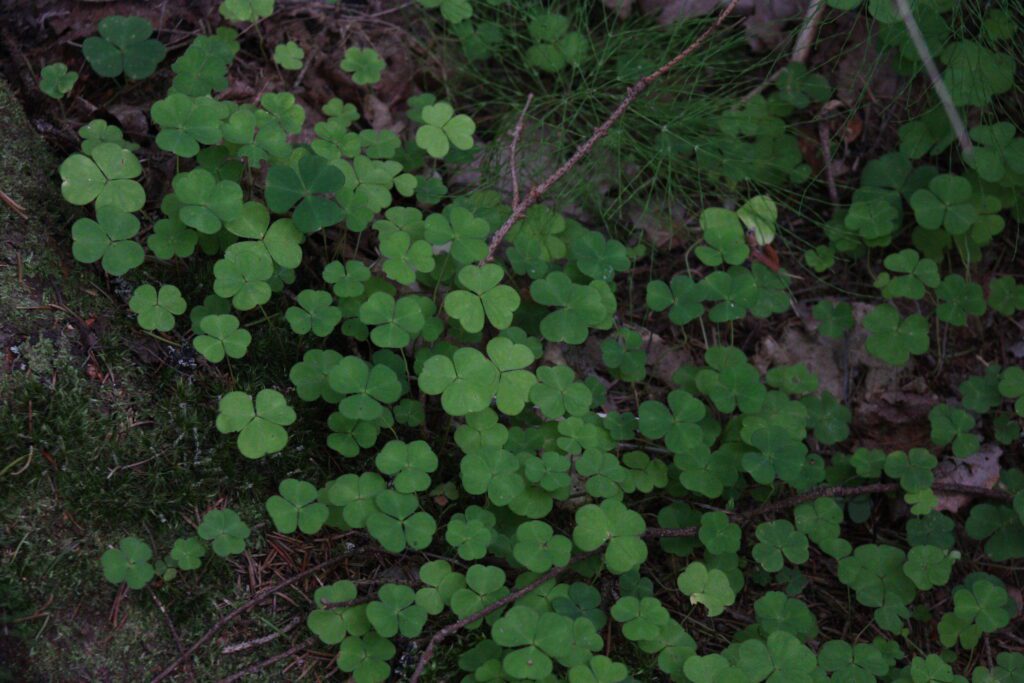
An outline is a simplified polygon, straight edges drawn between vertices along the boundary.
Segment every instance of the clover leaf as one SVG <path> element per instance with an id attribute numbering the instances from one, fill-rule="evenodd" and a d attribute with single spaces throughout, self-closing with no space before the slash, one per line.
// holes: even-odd
<path id="1" fill-rule="evenodd" d="M 514 678 L 530 680 L 543 680 L 551 674 L 553 669 L 552 659 L 565 655 L 572 638 L 572 619 L 550 612 L 541 613 L 530 607 L 518 605 L 513 607 L 502 617 L 495 622 L 492 628 L 491 637 L 500 646 L 514 649 L 503 657 L 502 666 L 505 673 Z"/>
<path id="2" fill-rule="evenodd" d="M 441 101 L 424 107 L 421 114 L 424 123 L 416 130 L 415 143 L 431 156 L 440 159 L 447 155 L 451 146 L 461 150 L 467 150 L 473 147 L 473 135 L 477 127 L 470 117 L 464 114 L 456 115 L 452 106 L 446 102 Z"/>
<path id="3" fill-rule="evenodd" d="M 572 542 L 566 537 L 555 533 L 551 526 L 541 521 L 532 521 L 522 523 L 517 527 L 513 555 L 517 561 L 530 571 L 540 573 L 548 571 L 552 566 L 564 566 L 568 563 L 572 550 Z"/>
<path id="4" fill-rule="evenodd" d="M 669 309 L 669 318 L 675 325 L 684 325 L 700 317 L 704 311 L 703 302 L 706 297 L 702 288 L 697 285 L 689 276 L 681 275 L 675 275 L 668 285 L 659 280 L 654 280 L 648 284 L 646 292 L 646 302 L 648 307 L 657 313 Z"/>
<path id="5" fill-rule="evenodd" d="M 150 38 L 153 32 L 153 26 L 149 21 L 141 17 L 115 16 L 106 17 L 98 22 L 99 36 L 91 36 L 82 43 L 83 54 L 93 69 L 100 75 L 106 77 L 116 77 L 123 73 L 129 80 L 139 80 L 150 76 L 167 53 L 164 45 L 157 40 Z"/>
<path id="6" fill-rule="evenodd" d="M 269 208 L 276 213 L 285 213 L 294 207 L 293 220 L 301 232 L 308 234 L 340 222 L 344 216 L 338 204 L 322 195 L 339 193 L 346 184 L 343 172 L 318 155 L 306 155 L 300 159 L 295 167 L 279 165 L 271 166 L 268 172 L 265 190 L 265 197 Z"/>
<path id="7" fill-rule="evenodd" d="M 568 344 L 583 344 L 589 335 L 590 328 L 607 328 L 609 313 L 607 308 L 603 290 L 597 285 L 605 284 L 595 280 L 588 285 L 574 284 L 564 273 L 556 271 L 548 274 L 544 279 L 535 280 L 531 286 L 531 294 L 535 302 L 558 309 L 541 319 L 540 330 L 545 339 L 554 342 L 564 342 Z"/>
<path id="8" fill-rule="evenodd" d="M 630 641 L 654 640 L 658 638 L 662 629 L 670 620 L 669 612 L 664 608 L 658 599 L 651 597 L 622 596 L 612 606 L 610 612 L 613 619 L 622 624 L 623 633 Z"/>
<path id="9" fill-rule="evenodd" d="M 282 68 L 288 70 L 301 70 L 305 54 L 304 50 L 294 41 L 289 41 L 277 45 L 274 50 L 273 57 L 274 61 Z"/>
<path id="10" fill-rule="evenodd" d="M 917 223 L 922 227 L 929 230 L 936 230 L 943 227 L 949 235 L 964 235 L 977 219 L 977 212 L 972 201 L 972 187 L 966 178 L 952 174 L 942 174 L 934 177 L 929 183 L 927 189 L 920 189 L 914 192 L 910 199 Z"/>
<path id="11" fill-rule="evenodd" d="M 382 268 L 385 274 L 391 279 L 400 284 L 409 285 L 416 281 L 416 273 L 429 273 L 434 270 L 435 262 L 431 245 L 424 240 L 413 240 L 406 232 L 396 231 L 380 236 L 380 252 L 385 258 Z"/>
<path id="12" fill-rule="evenodd" d="M 173 285 L 164 285 L 158 290 L 150 284 L 140 286 L 135 289 L 129 302 L 129 308 L 137 314 L 139 325 L 146 330 L 170 331 L 174 326 L 176 316 L 184 313 L 187 306 L 178 288 Z"/>
<path id="13" fill-rule="evenodd" d="M 112 207 L 128 213 L 140 210 L 145 202 L 145 193 L 141 185 L 133 179 L 142 174 L 141 166 L 133 153 L 114 143 L 102 143 L 92 148 L 88 156 L 81 154 L 72 154 L 58 168 L 62 179 L 61 190 L 63 197 L 71 204 L 80 206 L 95 201 L 97 210 L 102 207 Z"/>
<path id="14" fill-rule="evenodd" d="M 738 265 L 746 261 L 750 251 L 746 241 L 743 227 L 736 213 L 723 208 L 708 208 L 703 211 L 700 218 L 700 223 L 707 246 L 698 246 L 695 250 L 695 254 L 707 266 L 718 266 L 723 264 Z"/>
<path id="15" fill-rule="evenodd" d="M 501 284 L 504 274 L 500 266 L 492 263 L 483 266 L 467 265 L 460 270 L 457 277 L 459 283 L 464 289 L 454 290 L 448 293 L 444 302 L 444 310 L 453 318 L 459 321 L 466 331 L 473 333 L 483 330 L 485 318 L 497 329 L 506 329 L 511 325 L 514 312 L 519 308 L 521 299 L 517 291 L 508 285 Z"/>
<path id="16" fill-rule="evenodd" d="M 371 277 L 370 269 L 360 261 L 352 260 L 344 263 L 333 261 L 325 266 L 323 273 L 324 282 L 330 283 L 336 296 L 343 299 L 348 298 L 354 298 L 362 295 L 365 290 L 365 284 Z"/>
<path id="17" fill-rule="evenodd" d="M 201 566 L 202 559 L 206 554 L 206 547 L 199 538 L 194 536 L 182 539 L 177 539 L 174 544 L 170 553 L 171 558 L 177 563 L 177 567 L 184 571 L 189 571 L 197 569 Z"/>
<path id="18" fill-rule="evenodd" d="M 457 25 L 473 16 L 473 9 L 469 0 L 418 0 L 419 4 L 425 8 L 434 9 L 439 8 L 444 19 L 449 23 Z"/>
<path id="19" fill-rule="evenodd" d="M 219 6 L 219 11 L 222 16 L 229 21 L 240 22 L 250 22 L 254 23 L 261 19 L 268 17 L 273 13 L 275 0 L 222 0 Z"/>
<path id="20" fill-rule="evenodd" d="M 931 426 L 931 437 L 934 444 L 941 446 L 952 445 L 953 454 L 957 457 L 967 457 L 977 452 L 981 445 L 981 436 L 969 433 L 975 426 L 975 420 L 970 414 L 963 410 L 944 404 L 940 404 L 933 407 L 929 413 L 929 419 Z"/>
<path id="21" fill-rule="evenodd" d="M 463 457 L 460 464 L 461 480 L 466 491 L 474 495 L 486 495 L 494 505 L 505 506 L 522 493 L 526 486 L 524 479 L 519 472 L 520 464 L 517 458 L 507 451 L 499 449 L 473 452 Z"/>
<path id="22" fill-rule="evenodd" d="M 97 207 L 96 220 L 80 217 L 72 226 L 72 252 L 76 260 L 85 263 L 100 261 L 104 271 L 112 275 L 119 276 L 142 264 L 145 257 L 143 247 L 131 239 L 139 232 L 140 225 L 138 220 L 132 215 L 112 206 Z"/>
<path id="23" fill-rule="evenodd" d="M 349 47 L 346 51 L 340 63 L 340 68 L 344 71 L 351 74 L 354 82 L 358 85 L 372 85 L 379 81 L 386 64 L 377 51 L 371 48 Z"/>
<path id="24" fill-rule="evenodd" d="M 928 351 L 929 341 L 927 320 L 919 314 L 913 314 L 902 320 L 896 308 L 890 304 L 882 304 L 874 308 L 864 317 L 863 324 L 870 334 L 866 343 L 866 348 L 870 354 L 896 367 L 905 364 L 911 355 L 921 355 Z"/>
<path id="25" fill-rule="evenodd" d="M 593 399 L 590 389 L 584 383 L 575 381 L 575 375 L 571 368 L 564 366 L 544 366 L 537 369 L 536 375 L 538 382 L 530 388 L 530 399 L 548 419 L 558 419 L 564 415 L 581 416 L 589 412 Z"/>
<path id="26" fill-rule="evenodd" d="M 280 451 L 287 444 L 288 438 L 286 427 L 294 423 L 296 416 L 295 412 L 287 403 L 283 395 L 273 389 L 262 389 L 254 399 L 244 392 L 234 391 L 225 394 L 220 400 L 216 426 L 221 433 L 238 433 L 237 445 L 241 453 L 246 457 L 255 459 Z"/>
<path id="27" fill-rule="evenodd" d="M 784 557 L 795 564 L 801 564 L 809 559 L 807 536 L 794 528 L 793 524 L 787 520 L 777 520 L 773 522 L 767 522 L 759 525 L 756 530 L 756 535 L 759 541 L 754 547 L 752 553 L 754 558 L 766 571 L 775 572 L 782 570 Z"/>
<path id="28" fill-rule="evenodd" d="M 68 69 L 67 65 L 62 62 L 55 62 L 42 68 L 40 72 L 40 90 L 49 97 L 60 100 L 71 91 L 77 81 L 79 76 L 78 72 Z"/>
<path id="29" fill-rule="evenodd" d="M 225 299 L 230 298 L 234 307 L 239 310 L 250 310 L 269 301 L 271 294 L 269 281 L 274 274 L 274 263 L 264 249 L 235 249 L 228 252 L 214 264 L 214 293 Z"/>
<path id="30" fill-rule="evenodd" d="M 852 306 L 846 302 L 835 303 L 823 300 L 817 303 L 812 309 L 813 317 L 820 323 L 819 332 L 829 338 L 838 339 L 843 337 L 854 325 Z"/>
<path id="31" fill-rule="evenodd" d="M 1021 416 L 1024 416 L 1024 368 L 1017 366 L 1011 366 L 1004 369 L 1003 373 L 998 385 L 998 391 L 1004 397 L 1010 399 L 1016 399 L 1014 408 L 1016 413 Z"/>
<path id="32" fill-rule="evenodd" d="M 447 525 L 445 539 L 448 544 L 455 548 L 460 558 L 467 561 L 477 560 L 486 556 L 487 550 L 495 536 L 494 528 L 496 523 L 496 519 L 493 513 L 478 506 L 470 505 L 465 512 L 454 515 Z"/>
<path id="33" fill-rule="evenodd" d="M 224 223 L 238 218 L 242 211 L 242 189 L 237 183 L 227 180 L 217 181 L 209 171 L 199 168 L 192 171 L 176 175 L 172 183 L 175 195 L 182 205 L 177 215 L 184 224 L 206 234 L 213 234 L 219 231 Z"/>
<path id="34" fill-rule="evenodd" d="M 318 501 L 317 490 L 312 483 L 289 478 L 280 482 L 278 489 L 280 495 L 271 496 L 266 502 L 266 508 L 278 532 L 285 534 L 293 534 L 297 528 L 305 534 L 314 534 L 322 528 L 328 517 L 328 506 Z"/>
<path id="35" fill-rule="evenodd" d="M 902 274 L 895 277 L 883 274 L 876 279 L 875 286 L 880 288 L 885 296 L 891 298 L 900 297 L 918 300 L 924 297 L 927 288 L 933 289 L 939 286 L 940 280 L 937 264 L 933 260 L 926 258 L 921 258 L 919 253 L 912 249 L 905 249 L 899 252 L 888 255 L 884 260 L 884 264 L 887 269 L 893 272 Z"/>
<path id="36" fill-rule="evenodd" d="M 365 324 L 374 326 L 370 334 L 371 341 L 380 348 L 400 348 L 409 344 L 413 337 L 422 330 L 426 322 L 422 306 L 413 297 L 402 297 L 396 301 L 394 297 L 384 292 L 375 292 L 359 307 L 359 319 Z"/>
<path id="37" fill-rule="evenodd" d="M 496 337 L 487 343 L 487 355 L 500 373 L 495 399 L 497 408 L 504 414 L 515 415 L 522 411 L 528 399 L 530 390 L 537 380 L 535 376 L 525 368 L 532 364 L 534 360 L 533 352 L 525 345 L 516 343 L 506 337 Z"/>
<path id="38" fill-rule="evenodd" d="M 296 297 L 297 306 L 289 307 L 284 316 L 295 334 L 304 335 L 311 331 L 318 337 L 328 337 L 342 319 L 342 312 L 333 305 L 334 301 L 330 292 L 306 289 L 299 293 Z"/>
<path id="39" fill-rule="evenodd" d="M 983 288 L 977 283 L 968 283 L 960 274 L 950 274 L 945 277 L 942 282 L 936 289 L 936 294 L 940 302 L 936 308 L 936 316 L 942 321 L 955 326 L 966 326 L 968 315 L 977 316 L 983 315 L 986 309 Z"/>
<path id="40" fill-rule="evenodd" d="M 212 510 L 206 513 L 197 529 L 200 538 L 211 542 L 214 552 L 221 557 L 226 557 L 242 553 L 245 548 L 245 542 L 251 532 L 250 528 L 243 522 L 235 511 L 228 509 Z"/>
<path id="41" fill-rule="evenodd" d="M 239 242 L 228 247 L 225 255 L 240 251 L 253 251 L 262 259 L 264 254 L 277 264 L 286 268 L 297 268 L 302 262 L 302 237 L 292 220 L 285 218 L 270 223 L 270 216 L 266 207 L 259 202 L 249 201 L 242 205 L 236 218 L 226 223 L 225 227 L 231 234 L 254 241 Z"/>
<path id="42" fill-rule="evenodd" d="M 709 552 L 717 555 L 736 552 L 740 549 L 741 531 L 739 526 L 730 522 L 728 516 L 723 512 L 707 512 L 701 516 L 698 536 Z"/>
<path id="43" fill-rule="evenodd" d="M 371 535 L 389 552 L 400 553 L 407 547 L 418 550 L 425 548 L 431 543 L 436 527 L 434 518 L 420 509 L 417 496 L 412 494 L 403 494 L 393 490 L 383 490 L 375 496 L 374 503 L 377 509 L 366 518 L 366 526 Z"/>
<path id="44" fill-rule="evenodd" d="M 352 679 L 361 683 L 382 683 L 387 680 L 391 672 L 391 668 L 388 663 L 395 655 L 396 650 L 391 641 L 373 632 L 365 635 L 348 637 L 343 640 L 340 646 L 337 661 L 337 665 L 340 671 L 353 674 Z"/>
<path id="45" fill-rule="evenodd" d="M 171 93 L 165 98 L 154 103 L 151 109 L 151 118 L 161 128 L 156 137 L 156 143 L 162 149 L 181 157 L 192 158 L 200 151 L 200 144 L 211 145 L 219 143 L 222 138 L 221 123 L 228 115 L 230 110 L 227 104 L 207 96 L 192 97 L 179 93 Z"/>
<path id="46" fill-rule="evenodd" d="M 534 42 L 525 52 L 525 62 L 529 65 L 550 73 L 555 73 L 563 69 L 568 65 L 577 66 L 582 60 L 587 44 L 583 35 L 577 31 L 569 31 L 569 19 L 563 15 L 554 13 L 539 13 L 532 18 L 527 28 L 530 36 Z"/>
<path id="47" fill-rule="evenodd" d="M 721 323 L 742 319 L 758 302 L 758 283 L 751 272 L 745 268 L 737 266 L 725 271 L 714 271 L 701 280 L 700 284 L 706 300 L 720 302 L 711 307 L 708 316 L 712 322 Z"/>
<path id="48" fill-rule="evenodd" d="M 670 393 L 668 397 L 668 406 L 656 401 L 646 401 L 641 404 L 639 410 L 639 430 L 645 437 L 658 439 L 664 438 L 666 446 L 675 453 L 681 453 L 690 448 L 702 444 L 702 430 L 699 424 L 706 414 L 706 408 L 702 402 L 684 390 L 680 389 Z"/>
<path id="49" fill-rule="evenodd" d="M 408 443 L 392 439 L 377 454 L 375 461 L 378 470 L 384 474 L 392 477 L 394 489 L 401 493 L 415 493 L 427 490 L 430 485 L 430 474 L 438 468 L 437 456 L 425 441 L 419 440 Z"/>
<path id="50" fill-rule="evenodd" d="M 608 282 L 614 280 L 616 273 L 628 270 L 631 264 L 626 248 L 622 243 L 616 240 L 608 240 L 598 232 L 587 230 L 582 232 L 570 242 L 570 251 L 575 262 L 580 271 L 591 278 Z"/>
<path id="51" fill-rule="evenodd" d="M 487 220 L 476 216 L 469 210 L 461 206 L 452 205 L 446 208 L 444 212 L 432 214 L 424 220 L 424 238 L 435 246 L 450 245 L 450 253 L 453 259 L 461 265 L 484 259 L 488 251 L 486 239 L 491 229 Z"/>
<path id="52" fill-rule="evenodd" d="M 205 315 L 200 321 L 199 326 L 202 333 L 193 339 L 193 347 L 210 362 L 217 363 L 226 357 L 237 359 L 244 357 L 251 342 L 252 337 L 248 330 L 240 329 L 239 321 L 235 316 L 228 314 Z"/>
<path id="53" fill-rule="evenodd" d="M 117 548 L 111 548 L 105 551 L 100 559 L 105 579 L 111 583 L 118 584 L 125 583 L 129 588 L 137 590 L 146 586 L 155 574 L 154 566 L 149 562 L 152 557 L 152 551 L 149 545 L 140 539 L 130 536 L 121 540 Z"/>
<path id="54" fill-rule="evenodd" d="M 402 387 L 395 372 L 388 365 L 378 364 L 371 366 L 356 356 L 345 356 L 332 367 L 329 374 L 330 389 L 345 397 L 339 402 L 339 411 L 350 419 L 367 421 L 378 419 L 385 411 L 383 404 L 395 403 L 402 395 Z"/>
<path id="55" fill-rule="evenodd" d="M 609 499 L 602 501 L 601 505 L 587 504 L 577 510 L 575 515 L 576 525 L 573 531 L 573 541 L 582 551 L 592 551 L 605 545 L 604 558 L 609 571 L 616 574 L 622 574 L 642 564 L 647 558 L 647 547 L 642 537 L 646 525 L 643 519 L 638 513 L 631 510 L 618 500 Z"/>
<path id="56" fill-rule="evenodd" d="M 726 574 L 718 569 L 710 569 L 704 564 L 700 562 L 694 562 L 687 565 L 686 569 L 677 577 L 677 585 L 679 590 L 690 597 L 691 604 L 702 604 L 708 609 L 708 616 L 713 617 L 722 613 L 726 607 L 732 604 L 736 597 Z"/>
<path id="57" fill-rule="evenodd" d="M 488 407 L 498 390 L 501 373 L 496 365 L 479 351 L 470 347 L 464 347 L 456 350 L 451 358 L 444 355 L 434 355 L 425 362 L 418 378 L 419 389 L 429 395 L 441 395 L 442 406 L 447 413 L 454 416 L 461 416 L 480 411 Z"/>

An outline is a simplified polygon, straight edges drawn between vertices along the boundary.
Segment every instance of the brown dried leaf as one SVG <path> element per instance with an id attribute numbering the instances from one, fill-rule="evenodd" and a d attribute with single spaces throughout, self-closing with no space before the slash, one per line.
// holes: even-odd
<path id="1" fill-rule="evenodd" d="M 991 489 L 998 483 L 1001 472 L 999 461 L 1003 451 L 997 444 L 986 444 L 976 453 L 968 457 L 944 460 L 935 471 L 935 482 L 942 483 L 964 485 Z M 972 500 L 971 496 L 949 493 L 939 494 L 936 510 L 955 513 Z"/>

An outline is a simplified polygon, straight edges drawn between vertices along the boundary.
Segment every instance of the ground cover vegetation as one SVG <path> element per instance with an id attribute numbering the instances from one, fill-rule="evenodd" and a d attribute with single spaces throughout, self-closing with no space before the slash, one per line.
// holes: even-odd
<path id="1" fill-rule="evenodd" d="M 39 599 L 78 586 L 112 608 L 98 650 L 152 644 L 145 657 L 103 661 L 112 680 L 256 680 L 305 675 L 366 683 L 396 680 L 751 683 L 793 681 L 991 682 L 1024 680 L 1019 629 L 1023 564 L 1024 268 L 1019 254 L 1023 153 L 1017 4 L 816 0 L 777 10 L 727 3 L 540 2 L 433 0 L 386 8 L 263 0 L 225 0 L 211 7 L 200 31 L 180 31 L 153 17 L 103 12 L 60 60 L 38 65 L 26 103 L 49 110 L 65 227 L 46 245 L 11 231 L 19 261 L 4 282 L 28 292 L 20 252 L 40 253 L 27 268 L 43 280 L 51 251 L 79 285 L 69 298 L 11 305 L 2 429 L 11 442 L 3 465 L 5 648 L 32 647 L 24 676 L 105 675 L 87 660 L 70 666 L 38 641 L 51 622 L 75 617 Z M 39 333 L 42 311 L 59 315 L 82 339 Z M 337 55 L 316 40 L 315 26 L 343 26 Z M 47 548 L 30 516 L 64 519 Z M 34 220 L 14 196 L 3 194 L 11 223 Z M 102 317 L 111 319 L 108 345 L 89 340 Z M 4 34 L 5 49 L 35 69 L 13 36 Z"/>

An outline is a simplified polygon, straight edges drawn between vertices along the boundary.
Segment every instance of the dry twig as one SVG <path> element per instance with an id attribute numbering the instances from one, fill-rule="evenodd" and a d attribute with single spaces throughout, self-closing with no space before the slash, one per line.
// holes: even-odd
<path id="1" fill-rule="evenodd" d="M 487 255 L 480 264 L 492 261 L 498 248 L 511 228 L 524 217 L 527 210 L 532 206 L 559 180 L 589 154 L 595 144 L 609 133 L 613 125 L 621 118 L 632 103 L 654 82 L 702 46 L 734 10 L 740 0 L 730 0 L 711 25 L 680 53 L 655 71 L 641 79 L 628 88 L 624 97 L 607 118 L 593 130 L 589 138 L 579 145 L 571 157 L 541 182 L 532 188 L 521 201 L 514 201 L 511 214 L 491 239 Z"/>
<path id="2" fill-rule="evenodd" d="M 913 45 L 924 66 L 933 88 L 944 109 L 951 126 L 959 142 L 963 155 L 968 158 L 973 152 L 973 146 L 963 121 L 952 99 L 951 95 L 940 74 L 907 0 L 894 0 L 900 15 Z"/>
<path id="3" fill-rule="evenodd" d="M 150 683 L 158 683 L 169 676 L 185 661 L 222 629 L 226 625 L 239 616 L 253 608 L 272 596 L 307 577 L 340 563 L 346 558 L 347 554 L 340 554 L 305 570 L 263 591 L 222 617 L 208 630 L 175 660 L 152 679 Z"/>

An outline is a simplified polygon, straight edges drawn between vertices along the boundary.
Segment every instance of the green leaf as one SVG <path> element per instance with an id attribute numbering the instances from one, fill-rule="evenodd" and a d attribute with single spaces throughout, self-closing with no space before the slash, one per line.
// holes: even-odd
<path id="1" fill-rule="evenodd" d="M 504 274 L 500 266 L 493 264 L 487 264 L 483 266 L 467 265 L 458 272 L 458 282 L 464 289 L 451 291 L 445 298 L 444 309 L 453 318 L 459 321 L 465 330 L 472 333 L 478 332 L 483 329 L 485 318 L 497 329 L 506 329 L 511 325 L 514 312 L 518 309 L 521 301 L 518 292 L 510 286 L 501 284 Z"/>
<path id="2" fill-rule="evenodd" d="M 104 270 L 111 275 L 120 276 L 143 263 L 145 255 L 141 246 L 132 239 L 139 231 L 140 225 L 138 220 L 132 215 L 112 206 L 97 207 L 96 213 L 97 219 L 79 218 L 72 226 L 72 252 L 76 260 L 85 263 L 100 261 Z"/>
<path id="3" fill-rule="evenodd" d="M 722 208 L 710 208 L 703 211 L 700 218 L 704 239 L 708 246 L 698 246 L 695 250 L 696 256 L 707 266 L 718 266 L 723 264 L 736 265 L 744 263 L 749 255 L 750 251 L 746 241 L 743 227 L 736 213 Z"/>
<path id="4" fill-rule="evenodd" d="M 60 100 L 71 91 L 78 79 L 78 72 L 68 69 L 67 65 L 62 62 L 57 62 L 44 66 L 40 71 L 40 81 L 39 85 L 41 92 L 54 99 Z"/>
<path id="5" fill-rule="evenodd" d="M 517 528 L 515 545 L 513 547 L 513 555 L 517 561 L 532 572 L 542 573 L 547 571 L 553 566 L 564 566 L 568 564 L 572 549 L 572 543 L 567 537 L 555 534 L 550 525 L 541 521 L 522 522 Z"/>
<path id="6" fill-rule="evenodd" d="M 315 290 L 304 290 L 296 296 L 297 306 L 289 307 L 284 315 L 293 332 L 300 335 L 308 334 L 311 330 L 318 337 L 328 337 L 342 319 L 342 311 L 333 305 L 334 300 L 330 292 Z"/>
<path id="7" fill-rule="evenodd" d="M 273 389 L 263 389 L 256 396 L 255 401 L 246 393 L 238 391 L 229 392 L 221 398 L 216 423 L 217 429 L 222 433 L 238 432 L 237 443 L 240 452 L 246 457 L 256 459 L 282 450 L 287 443 L 288 437 L 285 427 L 295 422 L 296 415 L 293 409 L 288 406 L 283 395 Z"/>
<path id="8" fill-rule="evenodd" d="M 201 566 L 201 560 L 206 554 L 206 547 L 199 538 L 194 536 L 182 539 L 177 539 L 174 544 L 170 553 L 171 558 L 175 560 L 179 569 L 185 571 L 189 571 L 197 569 Z"/>
<path id="9" fill-rule="evenodd" d="M 152 551 L 149 545 L 135 537 L 126 537 L 120 541 L 118 548 L 112 548 L 105 551 L 101 558 L 101 563 L 105 579 L 111 583 L 117 584 L 126 583 L 129 588 L 137 590 L 146 586 L 155 574 L 154 567 L 149 561 L 152 557 Z"/>
<path id="10" fill-rule="evenodd" d="M 222 0 L 219 7 L 220 14 L 229 21 L 240 22 L 250 22 L 254 23 L 271 15 L 274 9 L 275 0 Z"/>
<path id="11" fill-rule="evenodd" d="M 680 591 L 690 597 L 691 604 L 702 604 L 708 609 L 708 616 L 713 617 L 722 613 L 724 609 L 735 601 L 735 594 L 725 573 L 718 569 L 708 569 L 702 562 L 691 562 L 677 578 L 677 585 Z"/>
<path id="12" fill-rule="evenodd" d="M 200 151 L 200 145 L 211 145 L 220 143 L 222 139 L 221 123 L 230 114 L 230 107 L 224 102 L 216 100 L 206 95 L 193 97 L 180 93 L 171 93 L 166 98 L 154 102 L 151 109 L 151 118 L 161 128 L 156 137 L 156 143 L 162 149 L 181 157 L 192 158 Z"/>
<path id="13" fill-rule="evenodd" d="M 467 150 L 473 147 L 473 135 L 476 128 L 475 124 L 469 116 L 462 114 L 456 115 L 451 105 L 442 101 L 424 107 L 421 114 L 424 123 L 417 129 L 415 137 L 416 144 L 434 158 L 444 158 L 448 153 L 451 145 L 460 150 Z"/>
<path id="14" fill-rule="evenodd" d="M 430 474 L 438 468 L 437 456 L 425 441 L 419 440 L 408 443 L 392 439 L 377 454 L 375 462 L 378 470 L 385 475 L 391 476 L 395 490 L 401 493 L 415 493 L 427 490 L 430 485 Z"/>
<path id="15" fill-rule="evenodd" d="M 285 534 L 293 534 L 297 528 L 305 534 L 314 534 L 322 528 L 328 517 L 328 506 L 318 501 L 316 486 L 307 482 L 289 478 L 282 481 L 278 488 L 280 495 L 271 496 L 266 502 L 266 508 L 271 517 L 278 532 Z"/>
<path id="16" fill-rule="evenodd" d="M 754 547 L 752 553 L 753 557 L 766 571 L 773 572 L 780 571 L 783 567 L 784 558 L 795 564 L 801 564 L 809 559 L 807 536 L 796 530 L 788 520 L 777 520 L 760 524 L 756 530 L 756 535 L 759 541 Z"/>
<path id="17" fill-rule="evenodd" d="M 211 542 L 213 550 L 218 556 L 225 557 L 242 553 L 245 549 L 246 541 L 250 534 L 250 529 L 233 510 L 225 509 L 223 510 L 212 510 L 206 513 L 197 529 L 200 538 Z"/>
<path id="18" fill-rule="evenodd" d="M 913 314 L 904 319 L 900 317 L 899 312 L 890 304 L 882 304 L 874 308 L 864 318 L 864 326 L 870 333 L 866 345 L 868 353 L 896 367 L 905 364 L 911 355 L 922 355 L 928 351 L 929 341 L 927 320 L 919 314 Z"/>
<path id="19" fill-rule="evenodd" d="M 344 71 L 351 74 L 354 82 L 358 85 L 371 85 L 378 82 L 385 67 L 386 63 L 375 50 L 370 48 L 348 47 L 340 64 L 340 68 Z"/>
<path id="20" fill-rule="evenodd" d="M 124 74 L 129 80 L 139 80 L 150 76 L 167 53 L 164 45 L 157 40 L 150 38 L 153 32 L 153 26 L 149 21 L 141 17 L 115 16 L 106 17 L 98 22 L 99 35 L 86 38 L 82 45 L 83 54 L 94 70 L 100 75 L 106 77 L 115 77 Z"/>
<path id="21" fill-rule="evenodd" d="M 573 531 L 573 541 L 582 551 L 591 551 L 606 545 L 604 555 L 606 565 L 611 573 L 622 574 L 643 564 L 647 557 L 647 547 L 642 537 L 646 524 L 639 514 L 629 509 L 619 501 L 610 499 L 603 501 L 600 505 L 586 504 L 575 512 L 576 525 Z"/>
<path id="22" fill-rule="evenodd" d="M 447 413 L 454 416 L 461 416 L 480 411 L 488 407 L 498 390 L 501 373 L 494 363 L 476 349 L 466 347 L 457 349 L 451 359 L 443 355 L 432 356 L 424 364 L 418 378 L 419 389 L 429 395 L 441 395 L 442 406 Z"/>
<path id="23" fill-rule="evenodd" d="M 95 201 L 97 210 L 104 206 L 130 213 L 140 210 L 145 203 L 145 193 L 141 185 L 133 179 L 141 174 L 141 166 L 133 153 L 114 143 L 103 143 L 92 147 L 90 155 L 72 154 L 60 165 L 59 172 L 62 179 L 61 190 L 64 197 L 69 203 L 80 206 Z"/>
<path id="24" fill-rule="evenodd" d="M 158 290 L 151 285 L 141 285 L 135 289 L 129 303 L 129 308 L 137 314 L 139 324 L 143 329 L 167 332 L 174 328 L 175 317 L 184 313 L 187 306 L 178 287 L 171 285 L 163 285 Z"/>
<path id="25" fill-rule="evenodd" d="M 295 71 L 301 69 L 303 65 L 303 61 L 305 54 L 304 50 L 294 41 L 289 41 L 277 45 L 274 50 L 273 59 L 282 69 Z"/>

